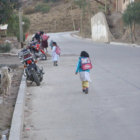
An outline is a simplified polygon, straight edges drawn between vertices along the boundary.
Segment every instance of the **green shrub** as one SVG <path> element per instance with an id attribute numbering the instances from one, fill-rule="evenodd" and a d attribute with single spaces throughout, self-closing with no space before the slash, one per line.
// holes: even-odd
<path id="1" fill-rule="evenodd" d="M 131 40 L 133 44 L 136 40 L 135 30 L 135 26 L 136 24 L 140 24 L 140 2 L 132 2 L 132 3 L 128 5 L 127 9 L 124 11 L 123 16 L 123 20 L 127 27 L 128 26 L 129 26 L 131 30 L 131 35 L 130 33 L 131 37 Z"/>
<path id="2" fill-rule="evenodd" d="M 4 44 L 0 44 L 0 53 L 3 53 L 10 52 L 11 48 L 11 45 L 8 43 Z"/>
<path id="3" fill-rule="evenodd" d="M 134 2 L 130 4 L 129 4 L 127 8 L 123 14 L 123 19 L 125 24 L 128 25 L 132 25 L 134 23 L 140 24 L 140 2 Z"/>
<path id="4" fill-rule="evenodd" d="M 38 4 L 35 8 L 35 9 L 37 12 L 48 13 L 50 10 L 50 5 L 46 4 Z"/>

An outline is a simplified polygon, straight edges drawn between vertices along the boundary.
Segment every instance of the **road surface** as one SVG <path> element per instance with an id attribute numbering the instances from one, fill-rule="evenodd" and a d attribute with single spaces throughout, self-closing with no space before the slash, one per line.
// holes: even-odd
<path id="1" fill-rule="evenodd" d="M 140 80 L 139 76 L 140 70 L 140 48 L 135 48 L 128 46 L 120 46 L 105 44 L 98 44 L 88 40 L 75 38 L 70 35 L 70 33 L 57 33 L 55 34 L 50 34 L 51 38 L 57 42 L 62 50 L 62 55 L 58 67 L 53 67 L 51 60 L 41 62 L 39 64 L 43 66 L 45 71 L 44 80 L 39 88 L 33 85 L 28 87 L 27 92 L 27 96 L 25 110 L 25 122 L 23 134 L 23 140 L 140 140 Z M 79 77 L 74 74 L 75 72 L 76 65 L 79 55 L 82 50 L 85 50 L 89 52 L 93 65 L 93 69 L 91 72 L 92 83 L 90 85 L 90 90 L 88 95 L 81 92 L 81 83 Z"/>

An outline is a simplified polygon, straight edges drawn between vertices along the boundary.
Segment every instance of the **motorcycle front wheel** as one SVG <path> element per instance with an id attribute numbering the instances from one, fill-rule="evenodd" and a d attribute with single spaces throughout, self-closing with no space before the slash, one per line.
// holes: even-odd
<path id="1" fill-rule="evenodd" d="M 39 85 L 40 87 L 40 81 L 38 76 L 36 72 L 34 71 L 33 70 L 32 74 L 34 81 L 38 87 Z"/>

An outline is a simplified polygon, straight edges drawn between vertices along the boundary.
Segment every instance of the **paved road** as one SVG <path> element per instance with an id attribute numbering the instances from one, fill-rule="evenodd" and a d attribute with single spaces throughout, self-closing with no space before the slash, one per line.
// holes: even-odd
<path id="1" fill-rule="evenodd" d="M 69 33 L 58 33 L 56 34 L 50 34 L 52 39 L 57 41 L 62 50 L 63 55 L 59 64 L 59 67 L 53 67 L 51 60 L 41 63 L 44 67 L 45 72 L 44 81 L 40 87 L 32 86 L 28 87 L 26 108 L 25 113 L 25 126 L 23 134 L 23 140 L 94 140 L 140 140 L 140 80 L 139 76 L 140 68 L 140 48 L 135 48 L 127 46 L 120 46 L 105 44 L 96 44 L 89 40 L 83 40 L 71 37 Z M 75 67 L 79 54 L 81 50 L 87 50 L 90 54 L 93 64 L 93 69 L 91 73 L 92 82 L 90 86 L 90 92 L 88 95 L 81 93 L 81 84 L 78 76 L 74 76 Z"/>

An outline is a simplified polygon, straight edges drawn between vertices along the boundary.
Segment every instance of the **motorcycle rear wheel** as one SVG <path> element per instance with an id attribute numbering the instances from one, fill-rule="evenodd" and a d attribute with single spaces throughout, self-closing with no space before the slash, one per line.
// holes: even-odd
<path id="1" fill-rule="evenodd" d="M 41 60 L 47 60 L 47 56 L 44 54 L 41 55 Z"/>

